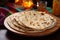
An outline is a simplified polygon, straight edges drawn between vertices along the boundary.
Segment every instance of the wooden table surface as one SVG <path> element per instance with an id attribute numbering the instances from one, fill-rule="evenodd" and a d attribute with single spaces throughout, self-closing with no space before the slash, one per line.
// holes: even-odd
<path id="1" fill-rule="evenodd" d="M 6 26 L 0 26 L 0 40 L 60 40 L 60 29 L 59 29 L 55 32 L 49 35 L 41 37 L 30 37 L 19 35 L 10 31 L 9 30 L 4 27 Z"/>

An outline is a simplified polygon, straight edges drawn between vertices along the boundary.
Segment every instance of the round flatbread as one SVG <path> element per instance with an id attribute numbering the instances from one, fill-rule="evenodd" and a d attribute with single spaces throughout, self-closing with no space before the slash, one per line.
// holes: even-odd
<path id="1" fill-rule="evenodd" d="M 45 12 L 32 11 L 24 11 L 22 12 L 8 16 L 10 17 L 6 19 L 9 19 L 7 21 L 9 25 L 15 29 L 17 29 L 18 31 L 17 27 L 21 29 L 22 29 L 23 32 L 27 32 L 25 31 L 31 32 L 36 31 L 34 32 L 38 31 L 42 31 L 53 28 L 56 23 L 56 19 L 50 15 L 45 13 Z M 16 28 L 14 28 L 14 24 L 16 27 Z"/>

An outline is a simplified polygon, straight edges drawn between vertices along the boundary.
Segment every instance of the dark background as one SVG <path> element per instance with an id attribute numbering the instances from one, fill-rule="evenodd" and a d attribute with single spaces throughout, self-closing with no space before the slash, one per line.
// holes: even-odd
<path id="1" fill-rule="evenodd" d="M 53 1 L 54 0 L 40 0 L 43 1 L 47 1 L 47 5 L 48 7 L 52 7 Z M 33 1 L 36 5 L 37 0 L 33 0 Z"/>
<path id="2" fill-rule="evenodd" d="M 52 7 L 53 1 L 54 0 L 41 0 L 43 1 L 47 1 L 48 2 L 47 6 L 50 7 Z M 13 3 L 14 1 L 15 0 L 10 0 L 8 1 Z M 33 0 L 33 1 L 36 5 L 37 0 Z"/>
<path id="3" fill-rule="evenodd" d="M 14 3 L 15 0 L 0 0 L 0 6 L 5 4 L 10 3 L 8 2 Z M 43 1 L 47 1 L 49 3 L 47 5 L 48 7 L 52 7 L 53 0 L 41 0 Z M 38 0 L 33 0 L 34 4 L 36 4 L 36 1 Z"/>

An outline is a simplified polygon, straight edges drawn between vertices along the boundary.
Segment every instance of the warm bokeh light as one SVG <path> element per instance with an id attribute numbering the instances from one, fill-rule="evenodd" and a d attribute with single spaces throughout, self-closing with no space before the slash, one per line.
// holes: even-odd
<path id="1" fill-rule="evenodd" d="M 19 0 L 15 0 L 15 3 L 19 2 Z"/>
<path id="2" fill-rule="evenodd" d="M 59 16 L 60 16 L 60 1 L 58 0 L 53 0 L 53 14 Z"/>
<path id="3" fill-rule="evenodd" d="M 20 5 L 21 5 L 23 0 L 15 0 L 15 4 Z"/>
<path id="4" fill-rule="evenodd" d="M 23 1 L 23 4 L 22 5 L 26 8 L 31 8 L 33 6 L 33 2 L 31 1 Z"/>
<path id="5" fill-rule="evenodd" d="M 32 8 L 33 4 L 33 1 L 31 0 L 15 0 L 15 4 L 16 4 L 25 8 L 28 9 Z"/>

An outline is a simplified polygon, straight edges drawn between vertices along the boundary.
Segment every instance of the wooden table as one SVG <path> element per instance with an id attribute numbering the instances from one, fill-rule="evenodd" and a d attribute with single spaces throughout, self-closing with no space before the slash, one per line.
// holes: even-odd
<path id="1" fill-rule="evenodd" d="M 55 32 L 49 35 L 41 37 L 28 37 L 20 35 L 17 34 L 12 32 L 5 28 L 5 26 L 0 26 L 0 40 L 60 40 L 60 29 L 59 29 Z"/>

